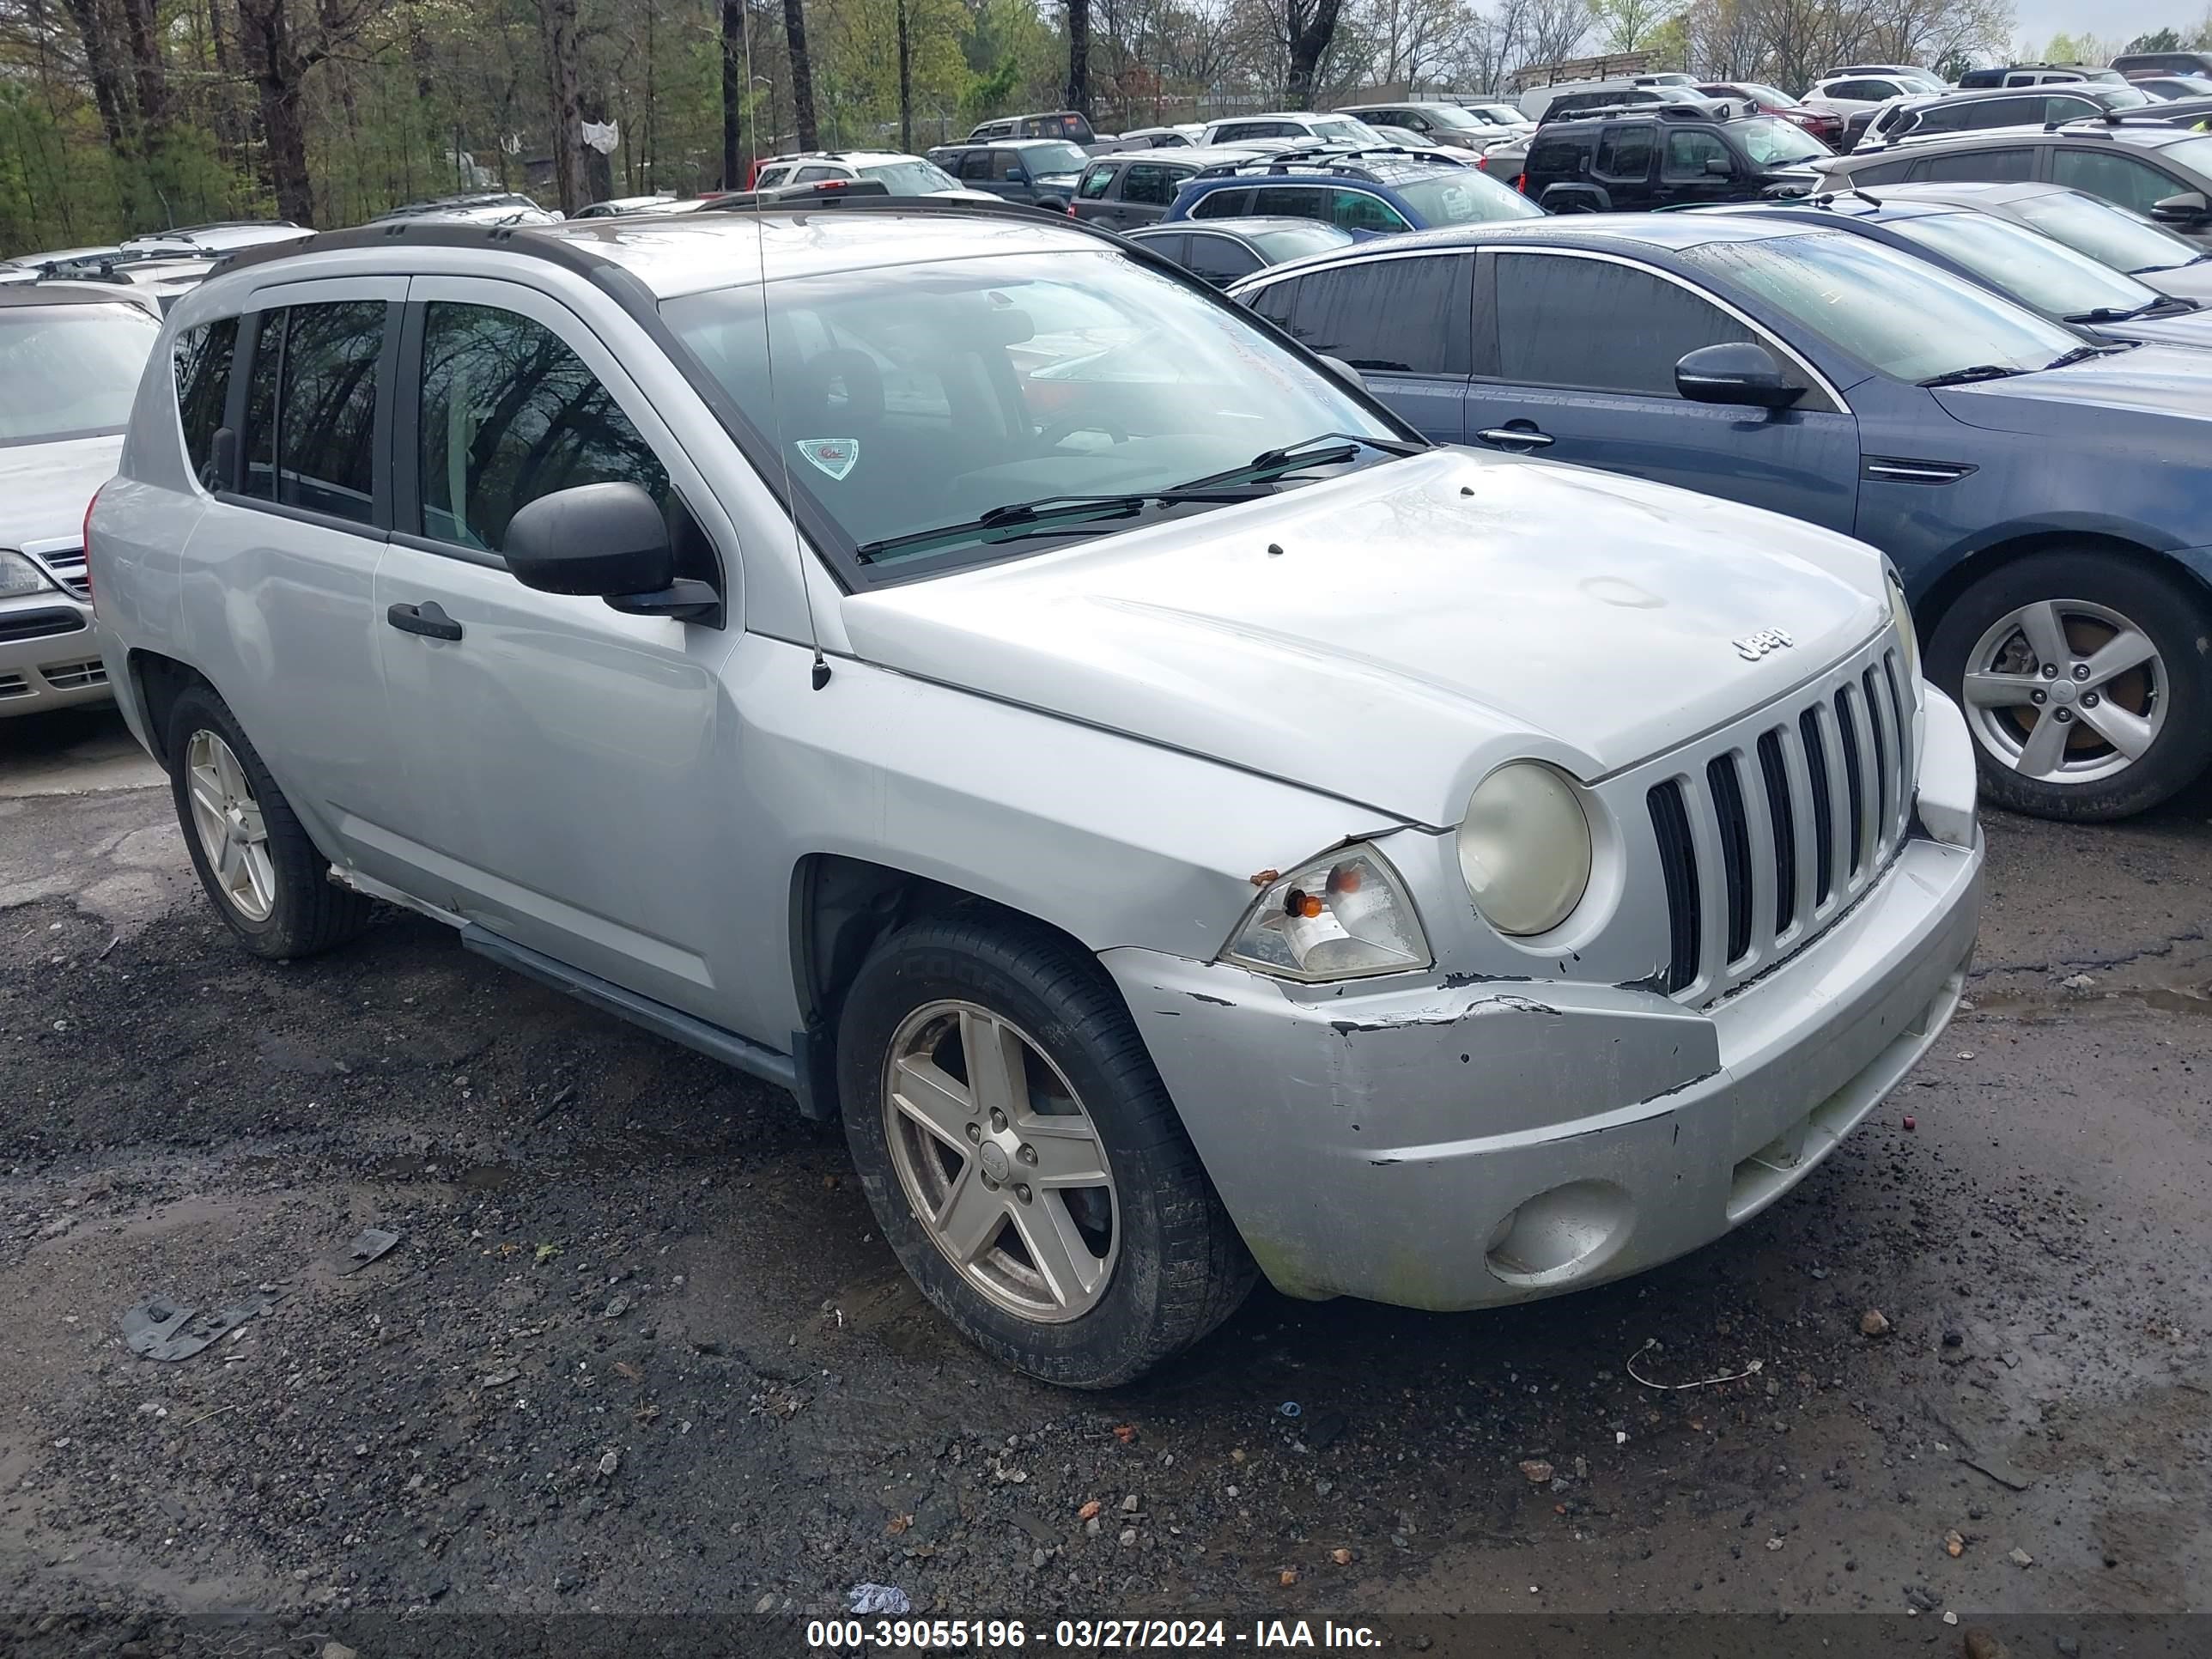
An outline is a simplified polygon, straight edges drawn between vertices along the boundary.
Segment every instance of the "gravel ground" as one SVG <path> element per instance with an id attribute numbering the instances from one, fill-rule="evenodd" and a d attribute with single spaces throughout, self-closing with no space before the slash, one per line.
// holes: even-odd
<path id="1" fill-rule="evenodd" d="M 2119 1651 L 2102 1620 L 2207 1607 L 2212 1212 L 2212 794 L 2125 826 L 2083 829 L 1991 819 L 1992 898 L 1970 1009 L 1877 1120 L 1753 1225 L 1656 1273 L 1508 1312 L 1446 1317 L 1258 1293 L 1222 1333 L 1141 1385 L 1103 1396 L 1062 1394 L 1007 1375 L 963 1345 L 913 1291 L 877 1237 L 836 1133 L 802 1122 L 782 1096 L 470 957 L 435 925 L 395 913 L 332 957 L 272 967 L 236 951 L 189 884 L 166 792 L 98 718 L 0 736 L 0 1652 L 323 1651 L 323 1641 L 498 1614 L 505 1648 L 539 1615 L 682 1616 L 787 1632 L 872 1582 L 939 1616 L 1344 1618 L 1652 1611 L 1889 1616 L 1843 1627 L 1960 1643 L 1945 1622 L 2039 1614 L 2082 1652 Z M 123 1345 L 121 1315 L 154 1295 L 209 1310 L 264 1297 L 271 1306 L 189 1360 L 154 1363 Z M 624 1625 L 626 1650 L 696 1650 L 702 1624 Z M 371 1225 L 400 1242 L 366 1267 L 346 1250 Z M 2014 1626 L 2014 1653 L 2052 1651 L 2043 1626 Z M 592 1620 L 569 1620 L 559 1649 L 582 1651 Z"/>

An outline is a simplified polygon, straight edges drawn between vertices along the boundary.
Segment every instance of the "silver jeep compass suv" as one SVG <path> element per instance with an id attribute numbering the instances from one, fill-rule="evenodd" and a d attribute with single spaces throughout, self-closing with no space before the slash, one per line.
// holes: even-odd
<path id="1" fill-rule="evenodd" d="M 376 897 L 449 922 L 468 946 L 792 1090 L 802 1112 L 837 1116 L 890 1243 L 932 1300 L 985 1349 L 1046 1379 L 1091 1387 L 1129 1379 L 1217 1325 L 1261 1272 L 1289 1294 L 1474 1310 L 1607 1280 L 1713 1240 L 1787 1192 L 1894 1087 L 1951 1014 L 1978 923 L 1981 861 L 1971 752 L 1958 711 L 1920 679 L 1910 620 L 1875 552 L 1802 523 L 1620 477 L 1424 445 L 1340 374 L 1177 270 L 1079 225 L 998 207 L 852 202 L 514 230 L 404 224 L 247 258 L 177 304 L 90 530 L 103 647 L 130 723 L 167 769 L 200 877 L 246 947 L 280 958 L 340 945 Z"/>

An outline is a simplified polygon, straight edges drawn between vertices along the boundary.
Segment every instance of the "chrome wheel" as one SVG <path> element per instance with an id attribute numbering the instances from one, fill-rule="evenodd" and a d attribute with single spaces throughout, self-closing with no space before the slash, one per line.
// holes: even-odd
<path id="1" fill-rule="evenodd" d="M 235 753 L 220 734 L 204 728 L 193 731 L 186 751 L 187 780 L 192 818 L 214 884 L 224 899 L 245 921 L 267 921 L 276 905 L 276 879 L 264 817 Z"/>
<path id="2" fill-rule="evenodd" d="M 2058 599 L 2023 606 L 2002 617 L 1984 632 L 1968 655 L 1962 688 L 1967 719 L 1981 746 L 2023 777 L 2060 784 L 2087 783 L 2123 772 L 2151 749 L 2164 725 L 2170 696 L 2165 664 L 2148 635 L 2120 612 L 2087 601 Z"/>
<path id="3" fill-rule="evenodd" d="M 1113 1181 L 1098 1132 L 1066 1077 L 1025 1031 L 975 1003 L 933 1001 L 908 1014 L 893 1036 L 883 1079 L 882 1109 L 891 1159 L 914 1214 L 937 1248 L 971 1285 L 1000 1307 L 1031 1322 L 1060 1322 L 1081 1316 L 1098 1303 L 1111 1279 L 1118 1251 L 1120 1221 Z"/>

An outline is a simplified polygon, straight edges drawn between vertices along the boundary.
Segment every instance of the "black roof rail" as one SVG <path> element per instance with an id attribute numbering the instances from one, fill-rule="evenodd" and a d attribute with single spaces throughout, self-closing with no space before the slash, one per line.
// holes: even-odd
<path id="1" fill-rule="evenodd" d="M 747 191 L 730 192 L 707 201 L 698 211 L 708 212 L 752 210 L 765 207 L 805 203 L 809 205 L 835 205 L 850 200 L 889 196 L 889 187 L 879 179 L 842 179 L 775 186 Z"/>

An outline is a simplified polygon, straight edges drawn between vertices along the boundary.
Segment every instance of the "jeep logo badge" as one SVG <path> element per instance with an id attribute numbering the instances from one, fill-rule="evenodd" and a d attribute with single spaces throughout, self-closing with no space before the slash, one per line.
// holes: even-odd
<path id="1" fill-rule="evenodd" d="M 1777 650 L 1792 647 L 1795 643 L 1790 635 L 1779 629 L 1768 629 L 1731 641 L 1738 655 L 1747 661 L 1757 661 Z"/>

